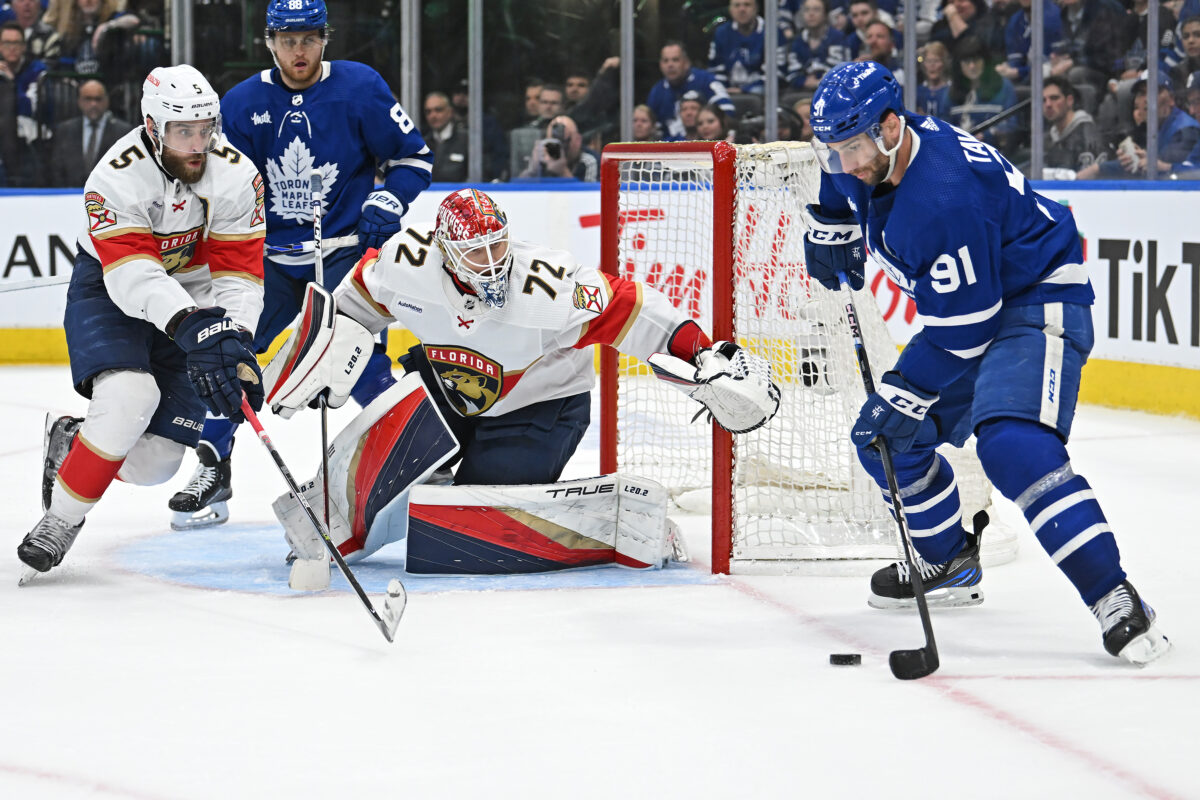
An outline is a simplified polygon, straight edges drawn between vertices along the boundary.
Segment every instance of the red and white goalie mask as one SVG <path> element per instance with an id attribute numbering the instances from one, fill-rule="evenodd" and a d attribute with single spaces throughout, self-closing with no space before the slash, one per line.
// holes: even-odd
<path id="1" fill-rule="evenodd" d="M 464 189 L 448 195 L 439 206 L 436 220 L 435 239 L 444 257 L 447 266 L 455 277 L 472 288 L 484 303 L 493 308 L 502 308 L 506 301 L 508 276 L 512 263 L 507 217 L 487 194 L 473 189 Z"/>

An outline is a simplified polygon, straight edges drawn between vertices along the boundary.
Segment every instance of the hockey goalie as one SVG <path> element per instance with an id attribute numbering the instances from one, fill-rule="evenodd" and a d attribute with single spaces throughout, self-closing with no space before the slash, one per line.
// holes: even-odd
<path id="1" fill-rule="evenodd" d="M 323 396 L 334 409 L 345 402 L 371 349 L 372 335 L 397 322 L 419 340 L 400 360 L 405 378 L 373 400 L 335 439 L 328 453 L 330 536 L 347 560 L 361 559 L 389 543 L 406 539 L 409 573 L 498 574 L 611 564 L 640 568 L 660 567 L 682 547 L 666 515 L 666 492 L 654 482 L 620 474 L 564 483 L 558 480 L 590 422 L 590 391 L 594 382 L 592 345 L 603 344 L 652 363 L 656 374 L 697 400 L 718 425 L 737 433 L 765 425 L 779 408 L 780 395 L 769 362 L 732 342 L 712 342 L 696 323 L 653 288 L 579 265 L 569 253 L 511 239 L 506 216 L 488 195 L 466 188 L 444 198 L 433 224 L 407 226 L 378 251 L 370 250 L 331 295 L 312 284 L 293 333 L 264 373 L 268 403 L 285 418 Z M 329 581 L 327 553 L 295 497 L 284 495 L 273 504 L 295 555 L 292 588 L 323 588 Z M 301 488 L 313 508 L 324 507 L 320 476 Z"/>

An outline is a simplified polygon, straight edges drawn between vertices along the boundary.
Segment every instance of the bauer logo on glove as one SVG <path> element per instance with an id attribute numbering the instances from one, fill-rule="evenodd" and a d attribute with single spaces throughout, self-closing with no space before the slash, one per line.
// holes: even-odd
<path id="1" fill-rule="evenodd" d="M 765 425 L 778 411 L 781 395 L 780 387 L 774 382 L 772 364 L 762 357 L 748 352 L 732 342 L 716 342 L 713 347 L 697 354 L 694 365 L 671 355 L 660 353 L 650 355 L 649 362 L 657 377 L 671 384 L 702 404 L 719 426 L 732 433 L 747 433 Z"/>

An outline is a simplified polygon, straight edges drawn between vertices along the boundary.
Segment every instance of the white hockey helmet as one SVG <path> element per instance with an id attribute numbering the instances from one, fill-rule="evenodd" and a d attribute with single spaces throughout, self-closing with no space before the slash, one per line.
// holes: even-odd
<path id="1" fill-rule="evenodd" d="M 507 217 L 487 194 L 474 189 L 462 189 L 448 195 L 439 206 L 436 221 L 435 240 L 442 253 L 449 268 L 457 279 L 469 285 L 486 305 L 495 308 L 504 307 L 507 296 L 507 279 L 513 262 Z"/>
<path id="2" fill-rule="evenodd" d="M 221 132 L 220 99 L 204 76 L 194 67 L 185 64 L 168 67 L 155 67 L 144 81 L 141 105 L 143 120 L 148 116 L 153 123 L 156 142 L 160 153 L 163 146 L 185 153 L 198 153 L 209 152 L 216 148 Z M 182 125 L 178 123 L 200 123 L 211 120 L 211 125 Z"/>

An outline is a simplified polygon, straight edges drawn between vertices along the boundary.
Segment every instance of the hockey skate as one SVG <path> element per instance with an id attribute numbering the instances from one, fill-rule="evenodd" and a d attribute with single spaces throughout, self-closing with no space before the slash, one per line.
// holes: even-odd
<path id="1" fill-rule="evenodd" d="M 59 565 L 63 558 L 74 542 L 84 522 L 72 526 L 69 522 L 47 512 L 28 535 L 26 535 L 17 549 L 18 558 L 28 567 L 19 579 L 19 585 L 24 586 L 38 574 L 47 572 L 52 568 Z"/>
<path id="2" fill-rule="evenodd" d="M 220 461 L 213 446 L 203 441 L 195 448 L 200 462 L 186 487 L 171 498 L 167 506 L 174 512 L 170 525 L 173 530 L 191 530 L 223 524 L 229 517 L 226 501 L 232 497 L 230 457 Z"/>
<path id="3" fill-rule="evenodd" d="M 983 602 L 984 596 L 980 587 L 982 573 L 979 554 L 981 534 L 988 521 L 987 512 L 979 511 L 973 521 L 973 532 L 967 533 L 963 549 L 946 563 L 930 564 L 914 551 L 915 562 L 921 574 L 928 607 L 964 607 L 977 605 Z M 871 593 L 867 604 L 878 609 L 909 608 L 915 606 L 915 596 L 907 562 L 902 560 L 875 572 L 871 580 Z"/>
<path id="4" fill-rule="evenodd" d="M 49 509 L 52 493 L 58 471 L 64 461 L 83 422 L 82 418 L 63 416 L 55 418 L 52 414 L 47 414 L 45 420 L 43 451 L 42 507 L 45 514 Z"/>
<path id="5" fill-rule="evenodd" d="M 1153 608 L 1143 601 L 1131 583 L 1124 581 L 1089 608 L 1102 627 L 1104 647 L 1110 655 L 1122 658 L 1138 666 L 1144 666 L 1165 654 L 1171 646 L 1167 637 L 1159 632 L 1155 626 L 1156 614 Z"/>

